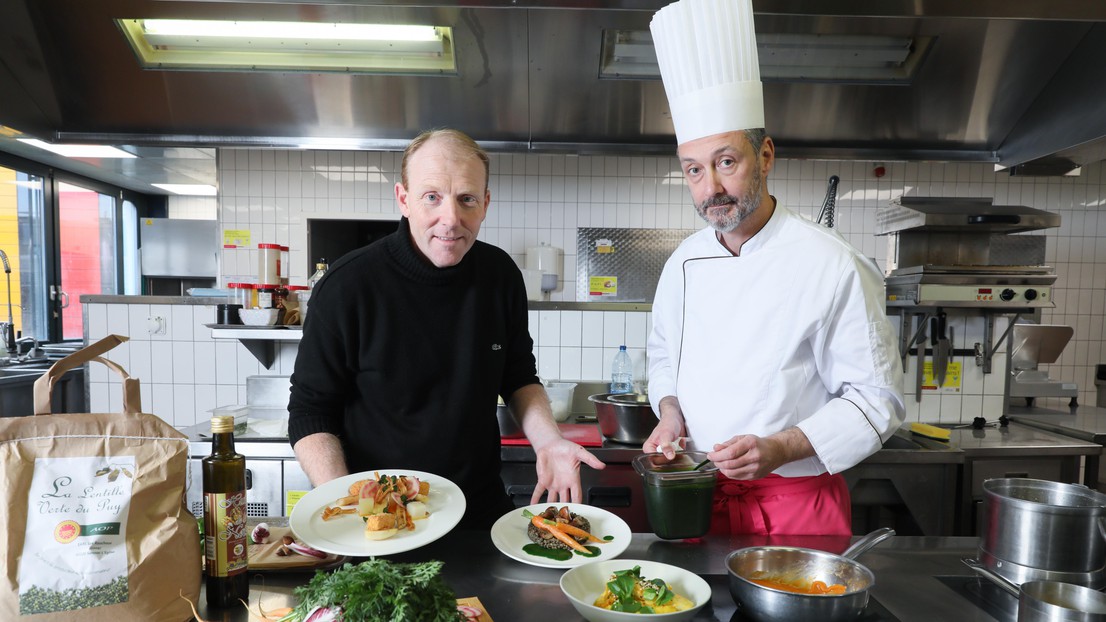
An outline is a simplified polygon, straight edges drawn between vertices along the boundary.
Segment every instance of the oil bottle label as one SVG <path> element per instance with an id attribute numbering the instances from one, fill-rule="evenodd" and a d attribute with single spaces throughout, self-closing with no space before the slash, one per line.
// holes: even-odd
<path id="1" fill-rule="evenodd" d="M 208 493 L 204 495 L 205 537 L 205 549 L 207 573 L 210 576 L 223 577 L 235 575 L 246 570 L 248 559 L 247 547 L 246 500 L 245 490 L 227 495 L 220 493 Z"/>

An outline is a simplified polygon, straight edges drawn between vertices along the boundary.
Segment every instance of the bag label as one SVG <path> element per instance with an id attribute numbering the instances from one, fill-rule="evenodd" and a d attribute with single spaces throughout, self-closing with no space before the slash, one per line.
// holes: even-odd
<path id="1" fill-rule="evenodd" d="M 126 530 L 135 469 L 134 456 L 96 457 L 37 458 L 27 500 L 28 515 L 24 544 L 17 577 L 21 615 L 55 612 L 127 602 L 129 592 L 127 571 Z"/>

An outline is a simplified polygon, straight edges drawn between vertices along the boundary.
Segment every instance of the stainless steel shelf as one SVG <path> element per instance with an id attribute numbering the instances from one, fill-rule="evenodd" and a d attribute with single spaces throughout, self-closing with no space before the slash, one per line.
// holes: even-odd
<path id="1" fill-rule="evenodd" d="M 266 369 L 270 369 L 275 359 L 275 341 L 301 341 L 303 331 L 299 327 L 293 328 L 216 328 L 212 327 L 211 334 L 213 339 L 235 339 L 241 342 L 246 348 Z"/>

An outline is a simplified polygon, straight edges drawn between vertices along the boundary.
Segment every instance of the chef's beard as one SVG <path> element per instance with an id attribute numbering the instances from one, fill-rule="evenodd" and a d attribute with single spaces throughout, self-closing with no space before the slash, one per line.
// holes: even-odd
<path id="1" fill-rule="evenodd" d="M 736 229 L 746 217 L 755 212 L 761 202 L 761 195 L 763 183 L 763 178 L 758 167 L 754 172 L 753 177 L 746 193 L 741 197 L 725 194 L 715 195 L 705 200 L 695 207 L 700 217 L 719 233 L 728 233 Z M 712 217 L 709 207 L 732 205 L 733 209 Z"/>

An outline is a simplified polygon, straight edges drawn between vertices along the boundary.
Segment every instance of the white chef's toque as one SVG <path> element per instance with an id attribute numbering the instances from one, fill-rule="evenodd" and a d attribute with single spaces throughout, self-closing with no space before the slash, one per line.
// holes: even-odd
<path id="1" fill-rule="evenodd" d="M 753 20 L 751 0 L 680 0 L 659 10 L 652 19 L 650 26 L 664 86 L 670 106 L 677 142 L 681 144 L 707 136 L 734 131 L 764 127 L 763 94 Z"/>

